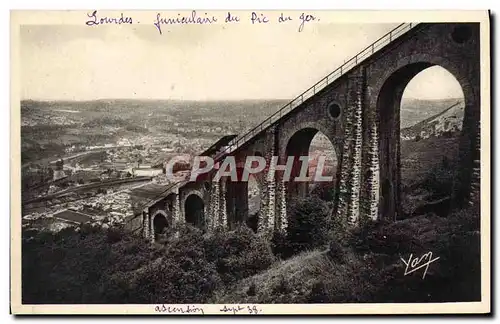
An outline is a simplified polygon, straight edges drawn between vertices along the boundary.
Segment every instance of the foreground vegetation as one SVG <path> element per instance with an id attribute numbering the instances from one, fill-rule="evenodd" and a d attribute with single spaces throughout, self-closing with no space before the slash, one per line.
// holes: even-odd
<path id="1" fill-rule="evenodd" d="M 377 222 L 369 223 L 357 230 L 350 232 L 344 241 L 331 241 L 329 249 L 318 249 L 303 252 L 287 260 L 275 264 L 266 271 L 245 279 L 228 289 L 217 291 L 211 302 L 220 303 L 308 303 L 395 302 L 427 302 L 476 301 L 480 300 L 480 238 L 476 215 L 471 211 L 462 211 L 445 218 L 432 215 L 425 215 L 393 223 Z M 419 258 L 427 252 L 433 252 L 433 258 L 440 257 L 430 265 L 423 279 L 424 268 L 405 276 L 405 265 L 401 259 L 408 260 L 410 254 Z"/>
<path id="2" fill-rule="evenodd" d="M 66 229 L 57 233 L 24 231 L 23 236 L 23 303 L 203 303 L 217 289 L 224 285 L 229 285 L 269 267 L 275 260 L 269 247 L 248 229 L 243 228 L 230 232 L 217 232 L 207 235 L 192 227 L 179 228 L 179 235 L 173 235 L 163 244 L 152 245 L 141 238 L 135 237 L 118 230 L 105 231 L 90 227 L 82 227 L 78 232 L 73 229 Z"/>
<path id="3" fill-rule="evenodd" d="M 393 223 L 370 222 L 359 228 L 330 239 L 325 246 L 328 235 L 314 232 L 315 237 L 304 235 L 284 235 L 279 239 L 268 240 L 255 234 L 248 228 L 242 227 L 230 232 L 204 233 L 194 228 L 182 227 L 178 235 L 171 235 L 161 244 L 151 245 L 142 239 L 118 230 L 105 231 L 85 226 L 79 230 L 66 229 L 58 233 L 42 232 L 27 230 L 23 232 L 22 296 L 25 303 L 275 303 L 376 302 L 406 302 L 471 301 L 480 299 L 480 241 L 478 215 L 465 210 L 444 218 L 433 215 L 424 215 Z M 440 259 L 430 265 L 423 280 L 422 276 L 424 269 L 405 276 L 405 266 L 401 259 L 408 259 L 410 253 L 417 257 L 429 252 Z M 316 207 L 318 200 L 310 200 L 305 209 Z"/>
<path id="4" fill-rule="evenodd" d="M 218 231 L 207 233 L 192 227 L 171 228 L 165 239 L 154 245 L 141 238 L 117 229 L 103 230 L 86 226 L 76 229 L 65 229 L 57 233 L 24 229 L 22 239 L 22 300 L 26 304 L 49 303 L 276 303 L 419 302 L 477 301 L 481 298 L 480 237 L 479 212 L 475 209 L 458 210 L 446 215 L 435 201 L 446 198 L 453 183 L 453 146 L 434 146 L 433 152 L 442 151 L 449 147 L 450 156 L 439 160 L 419 142 L 414 144 L 412 154 L 419 154 L 419 169 L 428 171 L 416 173 L 414 168 L 403 159 L 403 172 L 413 173 L 409 181 L 403 183 L 403 201 L 406 208 L 405 219 L 394 222 L 364 220 L 358 228 L 348 229 L 341 219 L 330 218 L 334 193 L 330 187 L 317 186 L 307 199 L 295 201 L 290 207 L 287 233 L 278 232 L 268 237 L 256 234 L 244 226 L 228 232 Z M 406 275 L 408 257 L 419 258 L 432 251 L 432 258 L 440 258 L 428 266 Z"/>

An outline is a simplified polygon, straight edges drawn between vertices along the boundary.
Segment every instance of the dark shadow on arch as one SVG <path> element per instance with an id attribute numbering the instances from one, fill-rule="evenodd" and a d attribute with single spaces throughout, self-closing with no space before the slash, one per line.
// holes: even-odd
<path id="1" fill-rule="evenodd" d="M 243 181 L 242 176 L 244 171 L 244 167 L 237 166 L 236 172 L 237 174 L 237 180 L 233 181 L 230 176 L 225 179 L 226 183 L 226 202 L 227 220 L 229 229 L 234 229 L 240 224 L 246 223 L 248 219 L 249 214 L 248 201 L 248 181 Z"/>
<path id="2" fill-rule="evenodd" d="M 302 156 L 308 156 L 311 142 L 318 130 L 313 128 L 305 128 L 298 131 L 292 136 L 287 144 L 285 160 L 290 156 L 294 157 L 293 165 L 289 180 L 287 183 L 287 194 L 288 198 L 295 197 L 303 197 L 307 196 L 308 190 L 308 182 L 298 182 L 294 180 L 300 174 L 302 163 L 299 158 Z M 281 162 L 281 164 L 285 164 L 287 160 Z"/>
<path id="3" fill-rule="evenodd" d="M 172 214 L 174 210 L 174 205 L 178 203 L 177 199 L 177 195 L 175 193 L 171 193 L 167 195 L 165 199 L 165 210 L 170 214 Z"/>
<path id="4" fill-rule="evenodd" d="M 380 174 L 380 200 L 379 217 L 384 219 L 395 220 L 403 217 L 402 203 L 401 160 L 401 106 L 403 94 L 410 81 L 418 74 L 428 68 L 437 65 L 427 62 L 420 62 L 407 65 L 392 74 L 385 82 L 380 91 L 377 101 L 377 107 L 379 123 L 379 152 Z M 460 83 L 465 103 L 468 98 L 465 98 L 465 91 Z M 452 74 L 458 82 L 457 76 L 447 69 L 445 70 Z"/>
<path id="5" fill-rule="evenodd" d="M 155 241 L 159 239 L 159 238 L 169 226 L 169 222 L 164 214 L 157 212 L 153 217 L 153 224 L 155 239 Z"/>
<path id="6" fill-rule="evenodd" d="M 426 62 L 421 62 L 407 65 L 391 75 L 382 87 L 377 102 L 377 107 L 379 122 L 379 153 L 381 190 L 380 195 L 380 204 L 379 217 L 386 219 L 396 219 L 401 213 L 401 209 L 400 190 L 401 186 L 400 149 L 400 104 L 403 93 L 410 80 L 420 72 L 433 65 Z"/>
<path id="7" fill-rule="evenodd" d="M 247 188 L 248 194 L 248 217 L 246 221 L 247 226 L 251 229 L 256 233 L 258 229 L 259 218 L 261 207 L 262 202 L 261 189 L 258 181 L 255 176 L 251 174 L 249 177 L 248 182 Z"/>
<path id="8" fill-rule="evenodd" d="M 196 227 L 200 228 L 204 228 L 205 224 L 204 205 L 203 199 L 196 194 L 190 194 L 185 201 L 185 221 L 190 224 Z"/>

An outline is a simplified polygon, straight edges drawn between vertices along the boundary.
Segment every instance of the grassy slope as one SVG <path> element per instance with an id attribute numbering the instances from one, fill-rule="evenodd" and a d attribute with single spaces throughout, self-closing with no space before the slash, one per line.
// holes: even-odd
<path id="1" fill-rule="evenodd" d="M 401 177 L 403 186 L 410 186 L 417 183 L 420 183 L 425 176 L 441 163 L 444 156 L 448 158 L 451 162 L 457 160 L 458 156 L 458 150 L 459 140 L 458 136 L 448 138 L 442 137 L 425 139 L 418 141 L 410 140 L 401 142 Z"/>

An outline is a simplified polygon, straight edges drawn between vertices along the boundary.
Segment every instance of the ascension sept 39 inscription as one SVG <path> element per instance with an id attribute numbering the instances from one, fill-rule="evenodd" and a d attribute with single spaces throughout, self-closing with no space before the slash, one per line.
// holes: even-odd
<path id="1" fill-rule="evenodd" d="M 163 34 L 162 25 L 186 25 L 190 24 L 201 25 L 207 25 L 219 23 L 228 24 L 236 24 L 246 20 L 253 25 L 263 25 L 271 23 L 291 23 L 296 22 L 298 32 L 302 32 L 307 23 L 316 22 L 320 22 L 319 18 L 309 13 L 301 12 L 295 16 L 285 15 L 282 13 L 272 17 L 267 14 L 256 12 L 252 12 L 243 16 L 229 12 L 225 13 L 220 16 L 209 15 L 208 13 L 199 14 L 196 10 L 192 10 L 188 15 L 179 13 L 167 16 L 160 13 L 156 13 L 155 18 L 146 24 L 152 24 L 160 34 Z M 126 16 L 122 13 L 117 16 L 104 16 L 99 14 L 97 10 L 87 13 L 87 19 L 84 23 L 88 26 L 111 25 L 134 24 L 141 24 L 141 22 L 130 16 Z"/>
<path id="2" fill-rule="evenodd" d="M 199 315 L 204 315 L 205 313 L 204 308 L 189 305 L 185 306 L 178 306 L 180 305 L 172 306 L 167 306 L 163 304 L 155 306 L 155 312 L 160 313 L 177 314 L 188 315 L 186 314 Z M 256 305 L 245 305 L 247 306 L 239 305 L 233 305 L 229 306 L 225 305 L 217 311 L 221 313 L 226 314 L 249 314 L 254 315 L 263 313 L 261 309 Z"/>

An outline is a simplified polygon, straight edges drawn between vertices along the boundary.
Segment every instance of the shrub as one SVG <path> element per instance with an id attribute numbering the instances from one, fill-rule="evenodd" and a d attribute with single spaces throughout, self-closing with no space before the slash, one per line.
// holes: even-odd
<path id="1" fill-rule="evenodd" d="M 333 240 L 330 243 L 328 253 L 328 257 L 334 261 L 341 263 L 343 263 L 345 254 L 344 249 L 337 241 Z"/>
<path id="2" fill-rule="evenodd" d="M 329 242 L 329 233 L 331 229 L 331 221 L 329 220 L 330 212 L 328 207 L 324 201 L 316 197 L 312 196 L 306 199 L 299 199 L 291 203 L 291 207 L 289 213 L 289 218 L 287 238 L 292 247 L 294 253 L 323 246 Z"/>
<path id="3" fill-rule="evenodd" d="M 421 186 L 430 192 L 434 194 L 435 197 L 441 197 L 449 195 L 453 186 L 456 166 L 456 164 L 445 156 L 442 159 L 441 163 L 435 166 L 429 171 L 424 179 L 421 184 Z"/>
<path id="4" fill-rule="evenodd" d="M 335 197 L 335 181 L 331 181 L 333 182 L 320 182 L 316 184 L 315 185 L 311 191 L 311 195 L 325 201 L 333 201 Z"/>
<path id="5" fill-rule="evenodd" d="M 255 296 L 256 294 L 256 283 L 254 282 L 252 282 L 247 291 L 247 295 L 250 296 Z"/>
<path id="6" fill-rule="evenodd" d="M 103 269 L 109 267 L 108 261 L 111 250 L 105 243 L 105 236 L 98 232 L 78 232 L 73 229 L 66 229 L 56 234 L 52 234 L 44 231 L 23 241 L 23 253 L 22 266 L 23 285 L 22 298 L 24 303 L 66 303 L 91 302 L 98 299 L 96 293 L 103 276 Z"/>
<path id="7" fill-rule="evenodd" d="M 114 243 L 118 242 L 123 238 L 124 234 L 123 230 L 112 227 L 107 232 L 107 241 L 110 243 Z"/>
<path id="8" fill-rule="evenodd" d="M 472 207 L 466 209 L 455 211 L 449 215 L 449 219 L 455 223 L 459 226 L 461 230 L 466 231 L 480 231 L 480 212 L 479 207 Z"/>
<path id="9" fill-rule="evenodd" d="M 366 252 L 370 251 L 374 253 L 396 254 L 411 251 L 414 246 L 415 248 L 415 237 L 414 232 L 418 231 L 418 226 L 415 226 L 407 220 L 394 223 L 382 220 L 376 221 L 368 221 L 357 228 L 351 230 L 351 236 L 349 240 L 349 245 L 353 246 L 358 252 Z"/>
<path id="10" fill-rule="evenodd" d="M 172 246 L 167 251 L 166 256 L 153 263 L 148 266 L 141 277 L 137 281 L 132 302 L 139 303 L 204 303 L 219 286 L 222 282 L 213 263 L 207 261 L 203 256 L 203 248 L 195 246 L 189 247 L 189 253 L 186 253 L 188 249 L 186 246 Z"/>
<path id="11" fill-rule="evenodd" d="M 225 283 L 231 283 L 254 274 L 260 271 L 267 269 L 275 260 L 270 244 L 263 238 L 256 235 L 252 230 L 245 226 L 241 226 L 232 231 L 226 232 L 222 231 L 207 235 L 204 240 L 205 254 L 208 260 L 215 263 L 218 272 Z"/>
<path id="12" fill-rule="evenodd" d="M 286 278 L 282 275 L 281 275 L 278 282 L 272 289 L 273 294 L 280 296 L 286 296 L 286 295 L 291 293 L 293 289 L 292 288 Z"/>
<path id="13" fill-rule="evenodd" d="M 255 234 L 248 228 L 242 227 L 230 232 L 206 233 L 187 224 L 168 229 L 168 235 L 164 243 L 152 245 L 141 237 L 134 236 L 120 228 L 104 230 L 84 224 L 78 232 L 73 228 L 65 229 L 57 233 L 28 231 L 23 231 L 23 302 L 32 303 L 204 303 L 216 289 L 221 288 L 224 283 L 229 284 L 268 268 L 275 260 L 269 243 Z"/>
<path id="14" fill-rule="evenodd" d="M 473 211 L 458 211 L 446 218 L 439 217 L 430 214 L 392 223 L 382 222 L 371 222 L 353 232 L 352 242 L 356 251 L 362 255 L 365 266 L 357 273 L 370 288 L 370 292 L 361 298 L 374 302 L 417 302 L 473 301 L 480 299 L 480 237 Z M 431 264 L 423 280 L 421 271 L 410 275 L 402 275 L 405 267 L 400 258 L 407 258 L 411 253 L 415 258 L 431 251 L 434 258 L 439 257 L 438 261 Z"/>
<path id="15" fill-rule="evenodd" d="M 282 259 L 286 259 L 294 255 L 294 251 L 293 246 L 289 241 L 287 237 L 287 233 L 283 231 L 275 230 L 272 235 L 271 240 L 271 246 L 273 254 L 278 257 Z"/>
<path id="16" fill-rule="evenodd" d="M 327 287 L 326 286 L 322 281 L 316 281 L 313 285 L 309 294 L 307 297 L 307 302 L 312 303 L 328 303 L 330 302 L 330 298 Z"/>

